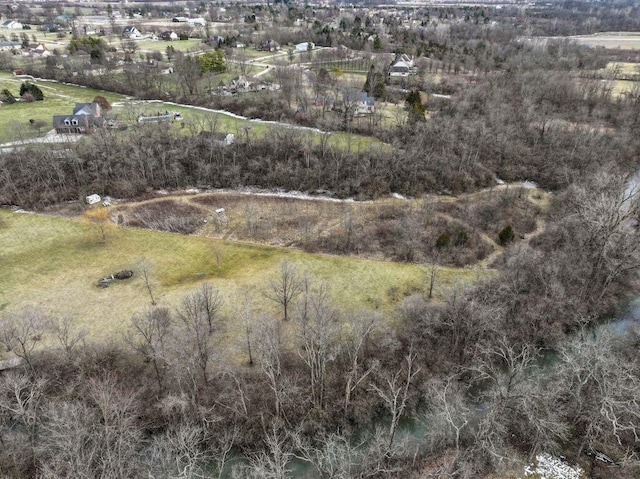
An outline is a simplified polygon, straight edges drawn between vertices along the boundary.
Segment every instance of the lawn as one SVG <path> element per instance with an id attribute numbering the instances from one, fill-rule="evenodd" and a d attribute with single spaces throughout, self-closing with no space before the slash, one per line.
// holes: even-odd
<path id="1" fill-rule="evenodd" d="M 177 51 L 201 51 L 203 46 L 201 39 L 190 39 L 188 40 L 165 41 L 159 40 L 155 41 L 151 40 L 140 40 L 135 42 L 139 50 L 143 52 L 149 52 L 158 51 L 164 55 L 168 46 L 172 47 Z"/>
<path id="2" fill-rule="evenodd" d="M 43 101 L 28 103 L 19 102 L 12 104 L 4 104 L 0 106 L 0 143 L 39 136 L 45 133 L 52 128 L 52 119 L 54 115 L 71 113 L 76 102 L 89 102 L 97 95 L 104 95 L 110 102 L 121 101 L 124 97 L 120 95 L 76 86 L 47 81 L 36 80 L 31 83 L 34 83 L 43 91 L 44 97 Z M 14 96 L 18 97 L 20 86 L 23 82 L 32 80 L 13 77 L 10 73 L 0 71 L 0 89 L 9 89 Z M 45 126 L 38 130 L 30 126 L 30 119 L 39 120 L 45 123 Z"/>
<path id="3" fill-rule="evenodd" d="M 234 49 L 233 51 L 250 59 L 254 59 L 263 57 L 268 56 L 270 52 L 259 51 L 255 49 L 256 48 L 252 46 L 248 46 L 244 48 Z"/>
<path id="4" fill-rule="evenodd" d="M 230 132 L 239 135 L 245 135 L 247 131 L 252 135 L 262 136 L 282 126 L 237 118 L 228 114 L 214 112 L 187 106 L 177 106 L 170 103 L 160 102 L 143 103 L 139 102 L 125 102 L 125 97 L 118 94 L 72 85 L 67 85 L 51 81 L 33 80 L 42 89 L 45 99 L 40 102 L 7 104 L 0 106 L 0 143 L 40 136 L 52 128 L 52 115 L 71 113 L 76 102 L 89 102 L 97 95 L 104 95 L 114 106 L 114 114 L 118 115 L 130 123 L 134 123 L 141 113 L 153 114 L 167 110 L 180 112 L 183 116 L 185 124 L 191 124 L 193 128 L 185 128 L 185 133 L 198 133 L 204 124 L 216 123 L 218 131 Z M 383 144 L 375 138 L 342 132 L 330 133 L 328 144 L 334 147 L 348 149 L 352 151 L 365 151 L 372 147 L 378 147 Z M 14 95 L 18 97 L 19 87 L 25 79 L 15 78 L 9 73 L 0 72 L 0 89 L 8 88 Z M 312 141 L 320 142 L 321 134 L 310 130 L 300 130 L 309 136 Z M 43 121 L 45 126 L 38 130 L 30 126 L 30 119 Z M 206 116 L 208 122 L 202 122 Z"/>
<path id="5" fill-rule="evenodd" d="M 36 36 L 36 43 L 43 43 L 49 50 L 58 49 L 62 53 L 65 51 L 71 39 L 71 35 L 64 32 L 44 32 L 33 28 L 30 30 L 23 32 L 28 34 L 30 41 L 33 42 L 33 37 Z M 62 38 L 58 37 L 59 33 Z"/>
<path id="6" fill-rule="evenodd" d="M 276 308 L 261 293 L 277 270 L 279 262 L 286 258 L 308 273 L 315 281 L 326 280 L 337 304 L 346 308 L 371 307 L 390 311 L 401 297 L 424 288 L 425 267 L 414 265 L 305 253 L 294 250 L 130 228 L 117 227 L 103 244 L 94 230 L 81 221 L 49 216 L 14 213 L 6 209 L 0 211 L 0 221 L 5 224 L 0 229 L 0 268 L 2 275 L 0 286 L 0 312 L 18 311 L 27 306 L 36 306 L 55 315 L 69 315 L 78 319 L 90 332 L 93 339 L 106 340 L 117 336 L 124 330 L 132 313 L 146 310 L 151 303 L 140 273 L 140 261 L 143 256 L 150 268 L 150 278 L 159 306 L 175 307 L 183 295 L 205 280 L 219 288 L 226 298 L 226 314 L 231 313 L 235 295 L 240 288 L 249 288 L 256 302 L 266 308 Z M 438 277 L 437 295 L 453 285 L 475 281 L 482 272 L 465 269 L 443 269 Z M 113 283 L 109 288 L 102 289 L 95 286 L 98 279 L 123 269 L 135 270 L 133 279 Z M 230 335 L 240 334 L 239 327 L 230 322 Z M 218 251 L 219 263 L 214 252 Z"/>
<path id="7" fill-rule="evenodd" d="M 640 64 L 633 62 L 609 62 L 604 70 L 605 71 L 609 71 L 612 73 L 616 72 L 622 75 L 637 75 L 640 71 Z"/>
<path id="8" fill-rule="evenodd" d="M 229 132 L 242 137 L 248 134 L 252 137 L 262 137 L 277 128 L 295 128 L 295 126 L 283 125 L 276 125 L 255 120 L 245 120 L 229 114 L 217 112 L 195 107 L 181 106 L 165 102 L 155 101 L 144 103 L 139 102 L 121 106 L 119 111 L 128 119 L 135 118 L 141 114 L 150 115 L 166 111 L 173 111 L 180 112 L 184 119 L 181 124 L 176 124 L 176 127 L 185 125 L 184 130 L 185 134 L 197 134 L 205 125 L 216 125 L 216 131 Z M 360 152 L 367 151 L 371 148 L 386 147 L 381 141 L 375 138 L 346 132 L 330 132 L 327 144 L 334 147 L 354 152 Z M 319 143 L 322 136 L 328 133 L 321 134 L 311 129 L 299 129 L 300 134 L 308 137 L 308 141 Z M 126 114 L 122 111 L 125 107 L 130 111 Z M 261 93 L 248 93 L 247 95 L 256 94 Z"/>
<path id="9" fill-rule="evenodd" d="M 602 47 L 610 49 L 626 49 L 635 50 L 640 49 L 640 33 L 636 32 L 602 32 L 591 35 L 584 35 L 567 37 L 576 41 L 580 44 L 592 47 Z"/>

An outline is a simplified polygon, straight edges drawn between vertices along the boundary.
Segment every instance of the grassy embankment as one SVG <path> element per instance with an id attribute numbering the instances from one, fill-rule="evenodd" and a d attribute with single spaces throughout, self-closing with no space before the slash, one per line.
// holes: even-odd
<path id="1" fill-rule="evenodd" d="M 106 340 L 123 332 L 132 313 L 146 310 L 150 305 L 150 299 L 140 274 L 140 260 L 143 256 L 150 267 L 153 290 L 159 305 L 172 307 L 178 304 L 182 296 L 206 279 L 221 290 L 227 299 L 226 312 L 231 313 L 234 296 L 240 288 L 249 288 L 258 305 L 278 311 L 261 293 L 277 270 L 279 262 L 286 258 L 315 278 L 327 281 L 337 304 L 346 308 L 371 307 L 390 311 L 401 297 L 425 288 L 425 268 L 421 266 L 306 253 L 294 250 L 137 229 L 118 227 L 103 244 L 88 225 L 78 221 L 49 216 L 12 213 L 8 210 L 0 210 L 0 219 L 4 224 L 0 229 L 0 309 L 3 313 L 19 311 L 26 306 L 36 306 L 55 315 L 71 315 L 89 330 L 93 339 Z M 477 280 L 480 273 L 471 270 L 443 268 L 439 273 L 436 293 L 440 299 L 447 288 Z M 95 286 L 98 279 L 123 269 L 131 269 L 137 272 L 133 279 L 115 282 L 108 288 L 102 289 Z M 230 335 L 240 334 L 240 326 L 230 321 Z"/>

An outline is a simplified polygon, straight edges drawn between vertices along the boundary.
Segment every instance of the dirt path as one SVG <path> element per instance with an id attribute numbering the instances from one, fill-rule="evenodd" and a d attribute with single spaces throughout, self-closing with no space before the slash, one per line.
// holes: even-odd
<path id="1" fill-rule="evenodd" d="M 492 253 L 475 265 L 476 268 L 485 269 L 491 269 L 491 266 L 504 251 L 504 248 L 486 234 L 481 233 L 482 238 L 493 246 L 494 250 Z M 551 194 L 538 189 L 534 189 L 526 197 L 529 202 L 539 207 L 543 210 L 547 207 L 550 200 Z M 519 243 L 521 244 L 529 244 L 532 239 L 538 236 L 546 231 L 546 222 L 541 215 L 536 218 L 536 225 L 533 231 L 526 233 Z"/>

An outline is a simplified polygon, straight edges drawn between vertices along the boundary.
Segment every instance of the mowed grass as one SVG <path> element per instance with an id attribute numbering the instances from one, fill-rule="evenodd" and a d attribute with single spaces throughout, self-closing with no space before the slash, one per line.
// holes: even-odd
<path id="1" fill-rule="evenodd" d="M 262 294 L 272 277 L 276 274 L 281 260 L 288 259 L 316 281 L 326 280 L 337 305 L 347 309 L 364 307 L 377 308 L 390 312 L 404 296 L 426 289 L 425 267 L 414 265 L 305 253 L 294 250 L 130 228 L 118 227 L 103 244 L 94 230 L 81 221 L 42 215 L 18 214 L 5 209 L 0 211 L 0 269 L 0 314 L 18 312 L 28 306 L 34 306 L 57 316 L 67 315 L 75 318 L 89 330 L 92 339 L 100 341 L 118 338 L 127 327 L 132 313 L 144 311 L 150 307 L 150 299 L 141 276 L 141 257 L 149 265 L 151 282 L 159 306 L 176 307 L 184 295 L 206 280 L 221 290 L 226 300 L 225 310 L 232 338 L 241 335 L 241 326 L 233 321 L 234 299 L 241 288 L 248 288 L 258 306 L 277 314 L 280 310 Z M 442 268 L 438 274 L 435 291 L 437 299 L 441 299 L 449 288 L 468 284 L 489 273 L 485 271 Z M 116 282 L 104 290 L 95 285 L 99 279 L 123 269 L 135 270 L 134 278 Z"/>
<path id="2" fill-rule="evenodd" d="M 601 47 L 609 49 L 622 49 L 635 50 L 640 49 L 640 33 L 636 32 L 602 32 L 591 35 L 583 35 L 568 37 L 578 42 L 579 44 L 591 47 Z"/>
<path id="3" fill-rule="evenodd" d="M 241 119 L 222 113 L 217 113 L 187 106 L 179 106 L 162 102 L 128 102 L 123 95 L 74 85 L 61 84 L 57 82 L 16 78 L 10 73 L 0 72 L 0 90 L 8 88 L 17 98 L 20 86 L 25 81 L 31 81 L 42 89 L 44 96 L 44 101 L 28 103 L 18 102 L 12 105 L 4 104 L 0 106 L 0 143 L 8 142 L 41 136 L 52 128 L 52 119 L 54 115 L 71 113 L 76 102 L 89 102 L 97 95 L 101 95 L 114 105 L 113 114 L 121 117 L 128 123 L 135 123 L 141 113 L 148 115 L 166 111 L 178 111 L 183 115 L 185 123 L 190 122 L 194 127 L 184 129 L 185 134 L 198 133 L 205 126 L 215 124 L 217 131 L 230 132 L 244 137 L 247 133 L 251 136 L 260 137 L 273 133 L 274 129 L 290 127 L 286 125 L 277 125 Z M 371 147 L 382 146 L 381 141 L 371 137 L 343 132 L 330 133 L 328 144 L 334 147 L 354 151 L 366 151 Z M 321 140 L 322 134 L 309 130 L 297 130 L 318 144 Z M 30 126 L 30 119 L 42 121 L 45 125 L 39 130 Z"/>
<path id="4" fill-rule="evenodd" d="M 180 123 L 174 123 L 175 127 L 183 129 L 185 134 L 197 134 L 201 129 L 215 127 L 215 131 L 231 133 L 242 139 L 247 135 L 254 138 L 260 138 L 274 134 L 274 130 L 283 129 L 291 129 L 311 143 L 319 144 L 323 136 L 328 134 L 327 145 L 352 152 L 365 152 L 373 148 L 390 148 L 378 139 L 373 137 L 345 132 L 334 132 L 320 133 L 311 129 L 298 128 L 294 125 L 276 124 L 254 120 L 238 118 L 228 114 L 197 108 L 158 101 L 144 103 L 138 102 L 122 106 L 121 113 L 128 121 L 142 113 L 148 116 L 153 115 L 167 111 L 180 113 L 184 120 Z M 249 93 L 246 95 L 258 95 L 261 93 Z M 123 111 L 127 109 L 127 114 Z"/>
<path id="5" fill-rule="evenodd" d="M 11 104 L 1 104 L 0 109 L 0 143 L 41 136 L 52 128 L 52 120 L 54 115 L 70 114 L 76 102 L 91 102 L 96 95 L 101 95 L 111 102 L 122 101 L 124 96 L 93 89 L 47 81 L 34 80 L 13 77 L 10 73 L 0 72 L 0 90 L 7 88 L 16 97 L 18 97 L 21 84 L 27 80 L 35 84 L 43 91 L 44 100 L 30 103 L 18 102 Z M 38 130 L 30 126 L 30 119 L 44 122 L 45 126 Z"/>
<path id="6" fill-rule="evenodd" d="M 136 45 L 141 52 L 152 52 L 156 51 L 165 54 L 167 47 L 169 46 L 173 47 L 176 51 L 197 51 L 202 50 L 205 46 L 208 50 L 210 47 L 203 45 L 201 39 L 194 39 L 170 41 L 143 39 L 145 40 L 136 40 Z M 116 46 L 120 41 L 114 41 Z"/>

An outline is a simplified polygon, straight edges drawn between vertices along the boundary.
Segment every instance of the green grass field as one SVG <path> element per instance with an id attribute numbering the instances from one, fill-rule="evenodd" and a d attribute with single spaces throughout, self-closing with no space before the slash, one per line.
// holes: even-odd
<path id="1" fill-rule="evenodd" d="M 70 85 L 66 85 L 54 82 L 23 79 L 14 77 L 9 73 L 0 71 L 0 90 L 7 88 L 15 97 L 19 96 L 20 85 L 25 81 L 30 81 L 38 86 L 43 92 L 44 100 L 31 103 L 18 102 L 13 104 L 4 104 L 0 106 L 0 143 L 40 136 L 52 128 L 52 115 L 71 113 L 76 102 L 90 102 L 97 94 L 106 97 L 110 102 L 121 101 L 125 98 L 121 95 Z M 31 127 L 29 119 L 39 120 L 47 124 L 39 131 Z"/>
<path id="2" fill-rule="evenodd" d="M 32 81 L 42 89 L 45 99 L 41 102 L 6 104 L 0 106 L 0 143 L 19 140 L 41 136 L 52 128 L 52 115 L 71 113 L 76 102 L 89 102 L 97 95 L 104 95 L 114 106 L 113 113 L 131 123 L 135 122 L 140 113 L 150 114 L 159 111 L 178 111 L 183 115 L 186 123 L 190 122 L 196 129 L 184 129 L 185 133 L 198 133 L 203 126 L 215 121 L 218 130 L 244 136 L 248 128 L 249 135 L 262 136 L 281 126 L 243 120 L 225 114 L 208 112 L 186 106 L 180 106 L 159 102 L 145 104 L 127 102 L 123 95 L 71 85 L 67 85 L 55 82 L 36 80 Z M 383 144 L 375 138 L 342 132 L 337 132 L 330 135 L 329 144 L 334 147 L 349 149 L 353 151 L 365 151 L 371 147 L 378 147 Z M 21 83 L 27 79 L 16 78 L 6 72 L 0 72 L 0 89 L 8 88 L 17 97 Z M 30 119 L 43 121 L 45 126 L 38 130 L 32 128 L 29 123 Z M 315 132 L 306 131 L 312 141 L 320 142 L 321 135 Z"/>
<path id="3" fill-rule="evenodd" d="M 146 115 L 153 115 L 166 110 L 180 112 L 184 119 L 182 123 L 175 123 L 176 128 L 183 128 L 184 134 L 196 134 L 204 128 L 210 128 L 210 125 L 215 125 L 216 131 L 232 133 L 239 137 L 244 137 L 248 133 L 250 137 L 263 137 L 271 133 L 275 130 L 288 127 L 241 119 L 221 113 L 210 112 L 185 106 L 177 106 L 170 103 L 160 102 L 152 103 L 138 103 L 119 107 L 115 111 L 128 121 L 138 117 L 142 112 Z M 373 148 L 381 148 L 386 147 L 381 141 L 375 138 L 346 132 L 331 132 L 327 144 L 335 148 L 345 149 L 354 152 L 363 152 Z M 317 132 L 309 130 L 296 130 L 302 136 L 306 136 L 309 142 L 319 143 L 322 135 Z"/>
<path id="4" fill-rule="evenodd" d="M 188 40 L 165 41 L 159 40 L 155 41 L 149 40 L 140 40 L 135 42 L 140 52 L 150 52 L 157 51 L 164 54 L 168 46 L 172 46 L 177 51 L 201 51 L 203 46 L 201 39 L 190 39 Z M 114 41 L 114 47 L 118 45 L 119 41 Z"/>
<path id="5" fill-rule="evenodd" d="M 421 266 L 305 253 L 296 250 L 270 247 L 145 230 L 118 227 L 103 244 L 90 226 L 80 221 L 48 216 L 12 213 L 8 210 L 0 210 L 0 246 L 0 268 L 2 275 L 0 286 L 0 310 L 4 313 L 18 311 L 27 306 L 36 306 L 55 315 L 69 315 L 78 319 L 90 332 L 93 339 L 106 340 L 121 333 L 125 328 L 132 313 L 146 310 L 150 305 L 150 299 L 140 276 L 139 261 L 143 256 L 151 268 L 151 281 L 159 305 L 171 307 L 177 305 L 183 295 L 205 280 L 220 289 L 226 298 L 226 313 L 232 312 L 233 299 L 239 288 L 248 287 L 259 305 L 279 311 L 261 293 L 277 270 L 280 261 L 286 258 L 311 275 L 314 279 L 327 281 L 337 304 L 346 308 L 379 307 L 389 312 L 404 295 L 423 290 L 425 269 Z M 436 292 L 440 297 L 444 290 L 454 285 L 469 283 L 488 273 L 464 269 L 443 269 L 438 277 Z M 137 272 L 133 279 L 117 282 L 104 290 L 95 286 L 98 279 L 123 269 L 131 269 Z M 214 249 L 218 250 L 221 259 L 218 266 Z M 231 320 L 230 331 L 234 335 L 234 325 Z"/>

